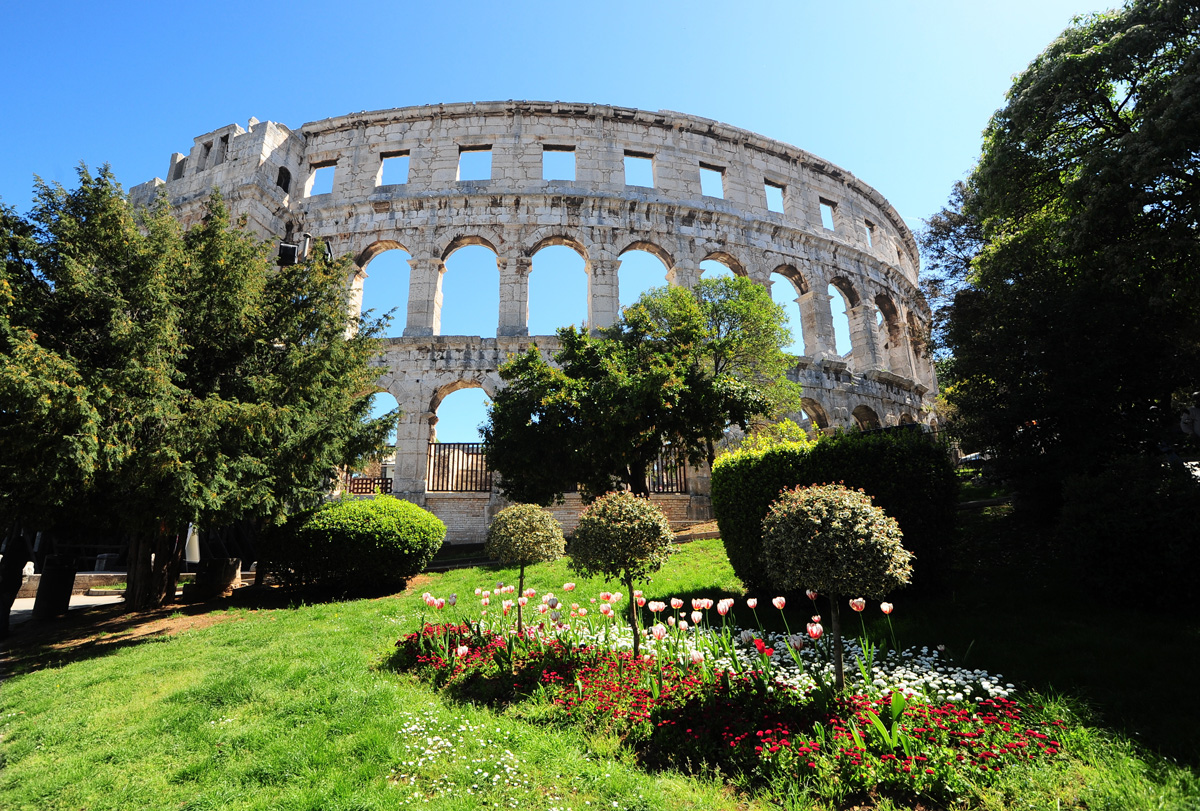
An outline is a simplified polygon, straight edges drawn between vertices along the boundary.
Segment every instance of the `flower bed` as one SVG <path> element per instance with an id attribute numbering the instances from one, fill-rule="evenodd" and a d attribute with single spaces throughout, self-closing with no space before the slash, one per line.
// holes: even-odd
<path id="1" fill-rule="evenodd" d="M 428 624 L 397 642 L 396 667 L 414 672 L 460 699 L 493 703 L 542 702 L 547 719 L 617 734 L 649 768 L 718 769 L 746 789 L 782 796 L 801 788 L 814 796 L 838 800 L 870 794 L 950 802 L 1009 766 L 1056 756 L 1060 747 L 1053 733 L 1061 723 L 1017 702 L 1014 687 L 985 672 L 954 667 L 931 649 L 882 652 L 867 640 L 846 644 L 846 656 L 856 663 L 843 695 L 832 692 L 830 654 L 816 615 L 804 634 L 775 634 L 739 628 L 732 623 L 732 599 L 718 604 L 719 619 L 711 616 L 712 600 L 695 600 L 689 613 L 678 599 L 668 604 L 634 598 L 650 611 L 651 627 L 642 630 L 642 656 L 633 657 L 631 629 L 617 621 L 620 595 L 602 594 L 597 609 L 575 603 L 569 606 L 546 594 L 535 608 L 543 614 L 519 635 L 506 619 L 515 601 L 503 599 L 511 587 L 498 587 L 499 612 L 487 615 L 493 595 L 480 590 L 484 614 Z M 436 611 L 453 610 L 456 602 L 427 596 L 426 603 Z M 530 590 L 520 597 L 527 603 L 537 596 Z"/>

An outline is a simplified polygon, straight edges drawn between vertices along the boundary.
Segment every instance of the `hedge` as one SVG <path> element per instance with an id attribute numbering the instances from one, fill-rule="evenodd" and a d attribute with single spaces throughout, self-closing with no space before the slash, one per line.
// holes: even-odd
<path id="1" fill-rule="evenodd" d="M 875 504 L 896 519 L 904 535 L 904 546 L 914 553 L 919 586 L 940 582 L 945 574 L 945 550 L 954 533 L 958 483 L 945 446 L 919 431 L 850 432 L 825 438 L 813 445 L 784 444 L 762 450 L 736 451 L 717 458 L 712 475 L 712 503 L 725 548 L 735 572 L 750 589 L 771 585 L 761 558 L 763 521 L 771 504 L 785 488 L 838 482 L 873 496 Z"/>
<path id="2" fill-rule="evenodd" d="M 357 590 L 401 589 L 408 578 L 423 570 L 441 546 L 446 533 L 444 522 L 412 503 L 381 494 L 369 499 L 345 499 L 330 502 L 316 509 L 291 516 L 286 523 L 269 534 L 265 556 L 271 570 L 288 582 L 329 584 Z"/>

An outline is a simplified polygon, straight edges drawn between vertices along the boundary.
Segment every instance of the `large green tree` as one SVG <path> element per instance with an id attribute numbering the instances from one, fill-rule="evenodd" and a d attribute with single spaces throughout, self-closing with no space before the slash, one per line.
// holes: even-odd
<path id="1" fill-rule="evenodd" d="M 74 454 L 76 486 L 60 493 L 64 517 L 125 534 L 130 540 L 127 606 L 136 609 L 163 604 L 173 593 L 188 523 L 212 527 L 245 518 L 270 520 L 287 506 L 313 502 L 326 491 L 337 469 L 379 449 L 393 418 L 367 420 L 374 373 L 369 367 L 383 324 L 347 321 L 345 263 L 328 262 L 318 250 L 312 260 L 283 270 L 272 266 L 268 247 L 230 224 L 223 202 L 214 194 L 202 224 L 184 234 L 164 206 L 136 213 L 106 169 L 94 175 L 83 169 L 77 190 L 39 184 L 38 201 L 19 240 L 12 237 L 9 280 L 14 303 L 8 329 L 25 329 L 46 358 L 61 358 L 63 368 L 49 377 L 75 386 L 82 421 L 95 432 L 75 431 L 83 452 Z M 32 407 L 6 390 L 0 408 L 18 427 Z M 25 510 L 14 498 L 3 498 L 12 519 L 44 526 L 48 517 Z M 51 483 L 55 470 L 34 459 L 25 472 L 34 482 Z M 63 517 L 55 531 L 68 536 L 73 527 Z M 30 441 L 17 426 L 8 441 Z M 6 347 L 6 363 L 22 357 Z M 48 461 L 71 458 L 69 450 Z"/>
<path id="2" fill-rule="evenodd" d="M 593 338 L 571 328 L 558 331 L 561 345 L 550 364 L 535 347 L 509 361 L 500 370 L 507 387 L 498 392 L 483 430 L 490 465 L 501 475 L 500 489 L 512 500 L 545 505 L 561 499 L 565 491 L 577 483 L 588 500 L 623 485 L 639 495 L 647 493 L 646 473 L 666 444 L 696 465 L 711 456 L 713 444 L 732 423 L 745 428 L 749 420 L 773 410 L 764 390 L 772 383 L 728 334 L 735 330 L 722 320 L 714 333 L 713 306 L 686 289 L 669 288 L 651 291 L 624 312 L 620 322 Z"/>
<path id="3" fill-rule="evenodd" d="M 1094 471 L 1114 454 L 1157 447 L 1171 421 L 1171 395 L 1200 388 L 1200 9 L 1195 2 L 1136 0 L 1119 11 L 1077 19 L 1017 79 L 985 132 L 983 154 L 967 181 L 955 187 L 949 206 L 927 224 L 923 239 L 941 341 L 953 357 L 954 380 L 947 393 L 961 433 L 974 445 L 994 450 L 1000 465 L 1029 491 L 1054 496 L 1064 473 Z"/>

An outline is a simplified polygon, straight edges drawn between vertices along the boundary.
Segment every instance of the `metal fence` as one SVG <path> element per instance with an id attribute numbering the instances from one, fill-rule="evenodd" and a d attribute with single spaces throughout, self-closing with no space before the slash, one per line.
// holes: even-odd
<path id="1" fill-rule="evenodd" d="M 483 443 L 431 443 L 429 447 L 427 475 L 427 490 L 443 492 L 487 492 L 491 490 L 492 476 L 487 467 Z"/>
<path id="2" fill-rule="evenodd" d="M 688 493 L 687 484 L 685 462 L 671 447 L 664 447 L 651 465 L 647 477 L 647 486 L 650 493 L 655 494 Z"/>
<path id="3" fill-rule="evenodd" d="M 392 493 L 392 479 L 388 477 L 361 477 L 347 477 L 346 484 L 346 492 L 355 495 L 371 495 L 379 493 L 388 494 Z"/>

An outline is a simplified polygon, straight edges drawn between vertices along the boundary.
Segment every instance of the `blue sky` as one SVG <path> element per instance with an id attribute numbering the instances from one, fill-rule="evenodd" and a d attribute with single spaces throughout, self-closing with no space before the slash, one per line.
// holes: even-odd
<path id="1" fill-rule="evenodd" d="M 879 190 L 915 229 L 944 203 L 952 183 L 968 173 L 980 149 L 980 134 L 1011 81 L 1074 17 L 1114 6 L 1089 0 L 862 2 L 708 2 L 410 2 L 270 3 L 56 2 L 7 4 L 0 67 L 7 79 L 0 106 L 0 202 L 28 211 L 34 176 L 71 185 L 77 164 L 110 164 L 126 188 L 165 173 L 171 152 L 188 150 L 195 136 L 252 116 L 293 126 L 345 113 L 442 102 L 529 99 L 594 102 L 706 116 L 799 146 L 848 170 Z M 583 279 L 567 254 L 536 256 L 530 304 L 535 334 L 539 309 L 571 320 Z M 438 428 L 443 441 L 472 439 L 479 418 L 479 401 L 467 389 L 446 400 Z M 465 294 L 456 315 L 448 286 L 445 333 L 488 334 L 487 317 L 495 324 L 495 306 Z M 402 307 L 402 263 L 380 263 L 368 267 L 368 304 Z M 445 283 L 464 283 L 494 260 L 462 251 L 452 256 Z M 658 269 L 631 256 L 622 268 L 622 288 L 627 272 L 653 277 Z M 538 290 L 538 263 L 562 267 Z"/>

